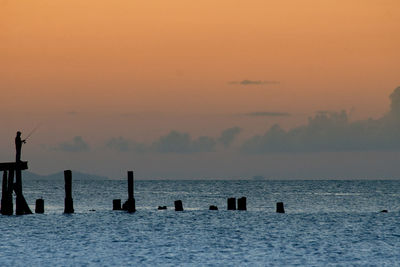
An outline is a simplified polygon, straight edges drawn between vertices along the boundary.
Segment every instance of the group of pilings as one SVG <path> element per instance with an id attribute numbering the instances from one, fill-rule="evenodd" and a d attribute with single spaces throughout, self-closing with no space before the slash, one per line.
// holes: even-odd
<path id="1" fill-rule="evenodd" d="M 13 190 L 16 194 L 16 215 L 31 214 L 32 213 L 22 193 L 21 170 L 13 170 L 3 172 L 2 190 L 1 207 L 2 207 L 1 212 L 4 215 L 13 215 Z M 124 210 L 131 213 L 136 211 L 134 193 L 134 178 L 133 171 L 128 171 L 128 198 L 121 207 L 121 199 L 113 199 L 113 210 Z M 70 214 L 74 212 L 72 193 L 72 174 L 71 170 L 65 170 L 64 173 L 65 188 L 64 211 L 65 214 Z M 247 197 L 242 197 L 237 199 L 235 198 L 227 198 L 227 210 L 238 210 L 247 211 Z M 44 199 L 37 199 L 36 202 L 35 213 L 44 213 Z M 175 211 L 183 211 L 183 202 L 179 200 L 174 201 Z M 283 201 L 276 204 L 276 213 L 285 213 Z M 211 205 L 208 210 L 218 210 L 218 206 Z M 159 206 L 157 210 L 166 210 L 167 206 Z M 16 175 L 16 181 L 14 184 L 14 172 Z"/>
<path id="2" fill-rule="evenodd" d="M 128 170 L 128 198 L 121 207 L 121 199 L 113 199 L 113 210 L 124 210 L 130 212 L 135 212 L 136 210 L 135 206 L 134 191 L 134 187 L 133 172 Z M 242 197 L 237 199 L 237 207 L 236 204 L 236 198 L 227 198 L 227 210 L 236 210 L 247 211 L 247 197 Z M 175 211 L 182 211 L 184 210 L 183 206 L 183 202 L 180 200 L 175 200 L 174 205 Z M 276 213 L 285 213 L 284 206 L 283 202 L 276 202 Z M 214 205 L 210 205 L 208 210 L 218 210 L 218 207 Z M 168 206 L 158 206 L 158 210 L 166 210 Z"/>
<path id="3" fill-rule="evenodd" d="M 2 184 L 1 213 L 4 215 L 13 215 L 13 190 L 16 194 L 16 215 L 31 214 L 32 213 L 22 194 L 21 170 L 11 170 L 9 171 L 4 171 Z M 113 200 L 113 210 L 125 210 L 129 212 L 136 212 L 134 194 L 134 188 L 133 171 L 128 171 L 128 198 L 121 208 L 121 200 Z M 65 170 L 64 173 L 65 188 L 64 211 L 65 214 L 69 214 L 74 213 L 74 208 L 72 194 L 72 174 L 71 170 Z M 44 199 L 37 199 L 36 202 L 35 213 L 44 213 Z M 14 171 L 16 174 L 16 183 L 14 183 Z"/>
<path id="4" fill-rule="evenodd" d="M 237 207 L 236 204 L 236 198 L 228 198 L 227 201 L 227 210 L 237 210 L 246 211 L 247 209 L 247 199 L 246 197 L 242 197 L 237 199 Z M 121 199 L 114 199 L 113 202 L 113 210 L 125 210 L 129 211 L 126 206 L 121 208 Z M 174 205 L 175 211 L 183 211 L 183 202 L 180 200 L 176 200 L 175 202 L 174 200 Z M 284 206 L 283 202 L 277 202 L 276 205 L 276 212 L 279 213 L 285 213 Z M 208 210 L 218 210 L 218 207 L 214 205 L 210 205 Z M 158 206 L 158 210 L 167 210 L 167 206 Z M 125 203 L 124 206 L 128 202 L 129 198 Z M 128 184 L 130 184 L 129 181 Z"/>
<path id="5" fill-rule="evenodd" d="M 11 168 L 3 171 L 2 189 L 1 208 L 1 214 L 6 215 L 13 215 L 14 211 L 13 206 L 13 191 L 16 195 L 16 206 L 15 211 L 16 215 L 33 214 L 29 207 L 23 195 L 22 190 L 22 179 L 21 168 L 18 166 L 24 163 L 18 163 L 13 165 L 18 168 Z M 14 173 L 15 175 L 15 184 L 14 181 Z"/>
<path id="6" fill-rule="evenodd" d="M 16 215 L 33 214 L 29 207 L 22 193 L 21 170 L 15 170 L 11 169 L 11 170 L 3 172 L 2 190 L 1 207 L 1 214 L 6 215 L 13 215 L 13 190 L 16 195 Z M 74 213 L 72 194 L 72 173 L 69 169 L 64 171 L 65 188 L 64 213 Z M 44 213 L 44 201 L 42 198 L 36 200 L 35 213 Z M 16 183 L 13 182 L 14 178 L 14 171 L 16 174 Z"/>

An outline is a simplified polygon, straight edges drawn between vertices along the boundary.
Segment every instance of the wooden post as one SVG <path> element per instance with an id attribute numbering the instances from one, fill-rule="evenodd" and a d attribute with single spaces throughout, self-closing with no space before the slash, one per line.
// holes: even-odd
<path id="1" fill-rule="evenodd" d="M 43 214 L 44 212 L 44 200 L 42 199 L 38 199 L 36 200 L 35 213 Z"/>
<path id="2" fill-rule="evenodd" d="M 285 213 L 284 206 L 283 202 L 278 202 L 276 205 L 276 212 L 279 213 Z"/>
<path id="3" fill-rule="evenodd" d="M 176 211 L 183 211 L 183 204 L 181 200 L 176 200 L 175 202 L 174 200 L 175 210 Z"/>
<path id="4" fill-rule="evenodd" d="M 21 170 L 18 169 L 18 167 L 15 171 L 16 174 L 14 191 L 16 192 L 16 207 L 15 212 L 16 210 L 16 215 L 23 215 L 24 213 L 21 196 L 22 194 L 22 187 Z"/>
<path id="5" fill-rule="evenodd" d="M 10 169 L 8 175 L 8 184 L 7 189 L 6 206 L 6 210 L 5 214 L 8 215 L 13 215 L 13 193 L 14 175 L 14 169 Z"/>
<path id="6" fill-rule="evenodd" d="M 129 212 L 135 212 L 136 210 L 135 206 L 134 189 L 134 178 L 133 171 L 128 171 L 128 199 L 125 203 L 126 210 Z"/>
<path id="7" fill-rule="evenodd" d="M 246 197 L 241 197 L 243 198 L 239 198 L 237 201 L 238 210 L 247 210 L 246 201 Z"/>
<path id="8" fill-rule="evenodd" d="M 158 206 L 158 210 L 166 210 L 167 208 L 167 206 Z"/>
<path id="9" fill-rule="evenodd" d="M 134 180 L 133 171 L 128 171 L 128 199 L 134 198 Z"/>
<path id="10" fill-rule="evenodd" d="M 234 198 L 228 198 L 227 201 L 227 209 L 230 210 L 236 210 L 236 199 Z"/>
<path id="11" fill-rule="evenodd" d="M 71 170 L 66 170 L 64 171 L 65 189 L 65 204 L 64 213 L 74 213 L 73 203 L 72 194 L 72 174 Z"/>
<path id="12" fill-rule="evenodd" d="M 209 210 L 218 210 L 218 207 L 214 205 L 210 205 L 209 208 Z"/>
<path id="13" fill-rule="evenodd" d="M 121 210 L 121 199 L 114 199 L 113 202 L 113 210 Z"/>
<path id="14" fill-rule="evenodd" d="M 1 213 L 4 215 L 8 214 L 7 213 L 7 185 L 7 171 L 5 171 L 3 172 L 2 189 L 1 206 Z"/>
<path id="15" fill-rule="evenodd" d="M 23 195 L 22 190 L 22 176 L 21 169 L 17 167 L 16 171 L 15 169 L 16 176 L 16 180 L 14 190 L 16 194 L 16 215 L 32 214 L 32 212 L 29 207 Z"/>

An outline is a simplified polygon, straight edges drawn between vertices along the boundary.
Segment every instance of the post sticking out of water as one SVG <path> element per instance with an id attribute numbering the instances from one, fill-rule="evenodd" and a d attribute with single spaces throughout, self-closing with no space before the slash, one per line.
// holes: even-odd
<path id="1" fill-rule="evenodd" d="M 181 200 L 176 200 L 175 202 L 174 200 L 175 210 L 176 211 L 183 211 L 183 204 Z"/>
<path id="2" fill-rule="evenodd" d="M 126 210 L 129 212 L 135 212 L 136 210 L 135 206 L 134 189 L 134 176 L 133 171 L 128 171 L 128 199 L 125 204 L 126 204 Z"/>
<path id="3" fill-rule="evenodd" d="M 15 170 L 16 176 L 16 180 L 14 186 L 14 191 L 16 194 L 16 215 L 32 214 L 32 212 L 29 207 L 23 195 L 22 190 L 22 174 L 20 166 L 16 166 L 18 167 Z"/>
<path id="4" fill-rule="evenodd" d="M 3 215 L 7 215 L 7 206 L 8 208 L 7 201 L 7 190 L 8 182 L 7 171 L 5 171 L 3 172 L 2 189 L 1 206 L 1 212 Z"/>
<path id="5" fill-rule="evenodd" d="M 13 194 L 14 176 L 14 171 L 15 170 L 11 169 L 8 174 L 8 181 L 6 201 L 6 215 L 13 215 L 13 197 L 12 192 Z"/>
<path id="6" fill-rule="evenodd" d="M 121 199 L 114 199 L 113 202 L 113 210 L 121 210 Z"/>
<path id="7" fill-rule="evenodd" d="M 283 202 L 278 202 L 276 205 L 276 212 L 279 213 L 285 213 L 284 206 Z"/>
<path id="8" fill-rule="evenodd" d="M 14 191 L 16 192 L 16 215 L 20 215 L 24 214 L 23 207 L 22 198 L 21 200 L 22 192 L 22 177 L 21 170 L 16 169 L 16 175 Z"/>
<path id="9" fill-rule="evenodd" d="M 44 200 L 42 199 L 38 199 L 36 200 L 35 213 L 42 214 L 44 213 Z"/>
<path id="10" fill-rule="evenodd" d="M 22 175 L 21 168 L 18 167 L 15 171 L 16 175 L 16 180 L 14 190 L 16 194 L 16 215 L 32 214 L 32 212 L 29 207 L 23 195 L 22 190 Z"/>
<path id="11" fill-rule="evenodd" d="M 72 174 L 71 170 L 66 170 L 64 171 L 65 189 L 65 206 L 64 213 L 70 214 L 68 213 L 74 213 L 73 203 L 72 194 Z"/>
<path id="12" fill-rule="evenodd" d="M 8 172 L 4 169 L 3 175 L 3 179 L 1 191 L 1 214 L 6 215 L 12 215 L 13 213 L 12 194 L 12 183 L 13 183 L 12 179 L 14 179 L 14 173 Z M 9 183 L 11 183 L 11 196 L 8 192 L 9 187 Z"/>
<path id="13" fill-rule="evenodd" d="M 128 171 L 128 199 L 130 199 L 134 198 L 134 180 L 133 171 Z"/>
<path id="14" fill-rule="evenodd" d="M 227 209 L 230 210 L 236 210 L 236 198 L 228 198 L 227 201 Z"/>
<path id="15" fill-rule="evenodd" d="M 218 210 L 218 207 L 214 205 L 210 205 L 209 208 L 209 210 Z"/>
<path id="16" fill-rule="evenodd" d="M 247 210 L 246 199 L 246 197 L 242 197 L 243 198 L 239 198 L 237 201 L 238 210 Z"/>

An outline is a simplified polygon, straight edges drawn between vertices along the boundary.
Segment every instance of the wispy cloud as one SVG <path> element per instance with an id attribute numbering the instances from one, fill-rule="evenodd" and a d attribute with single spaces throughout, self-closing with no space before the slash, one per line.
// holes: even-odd
<path id="1" fill-rule="evenodd" d="M 265 117 L 263 116 L 270 117 L 284 117 L 291 116 L 291 114 L 286 112 L 249 112 L 251 113 L 246 113 L 243 115 L 247 116 L 258 117 Z"/>
<path id="2" fill-rule="evenodd" d="M 238 81 L 232 81 L 228 82 L 228 84 L 235 85 L 242 85 L 246 86 L 247 85 L 273 85 L 281 83 L 279 81 L 267 80 L 252 80 L 244 79 L 246 80 Z"/>

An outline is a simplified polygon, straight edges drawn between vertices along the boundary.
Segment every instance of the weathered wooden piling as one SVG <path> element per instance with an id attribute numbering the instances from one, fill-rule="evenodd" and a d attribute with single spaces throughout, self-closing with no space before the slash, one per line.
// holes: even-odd
<path id="1" fill-rule="evenodd" d="M 237 204 L 238 210 L 247 210 L 247 202 L 246 204 L 247 200 L 246 197 L 241 197 L 243 198 L 240 198 L 237 200 Z"/>
<path id="2" fill-rule="evenodd" d="M 276 212 L 279 213 L 285 213 L 284 206 L 283 202 L 277 202 L 276 205 Z"/>
<path id="3" fill-rule="evenodd" d="M 136 212 L 135 203 L 135 199 L 133 198 L 129 199 L 128 199 L 125 204 L 126 208 L 127 211 L 131 213 Z"/>
<path id="4" fill-rule="evenodd" d="M 236 210 L 236 198 L 228 198 L 227 201 L 227 209 L 230 210 Z"/>
<path id="5" fill-rule="evenodd" d="M 65 189 L 65 203 L 64 213 L 70 214 L 68 213 L 74 213 L 73 203 L 72 194 L 72 174 L 71 170 L 66 170 L 64 171 Z"/>
<path id="6" fill-rule="evenodd" d="M 7 206 L 8 208 L 7 201 L 7 194 L 8 180 L 7 171 L 5 171 L 3 172 L 2 189 L 1 206 L 1 211 L 2 215 L 7 215 Z"/>
<path id="7" fill-rule="evenodd" d="M 44 213 L 44 200 L 42 199 L 36 199 L 35 212 L 35 213 L 42 214 Z"/>
<path id="8" fill-rule="evenodd" d="M 210 205 L 209 208 L 209 210 L 218 210 L 218 207 L 214 205 Z"/>
<path id="9" fill-rule="evenodd" d="M 21 197 L 22 195 L 22 180 L 21 175 L 22 177 L 21 170 L 16 169 L 18 170 L 14 171 L 16 172 L 15 182 L 14 186 L 14 190 L 16 194 L 16 210 L 15 208 L 16 215 L 23 215 L 24 213 L 23 205 L 23 201 Z"/>
<path id="10" fill-rule="evenodd" d="M 121 199 L 114 199 L 113 202 L 113 210 L 121 210 Z"/>
<path id="11" fill-rule="evenodd" d="M 29 207 L 23 195 L 22 190 L 22 177 L 21 168 L 19 167 L 17 167 L 16 171 L 15 169 L 16 176 L 16 180 L 15 184 L 14 191 L 16 194 L 16 215 L 32 214 L 32 212 Z"/>
<path id="12" fill-rule="evenodd" d="M 175 202 L 174 200 L 175 210 L 176 211 L 183 211 L 183 204 L 181 200 L 176 200 Z"/>
<path id="13" fill-rule="evenodd" d="M 166 210 L 167 208 L 167 206 L 158 206 L 158 210 Z"/>
<path id="14" fill-rule="evenodd" d="M 15 170 L 11 169 L 8 174 L 8 184 L 7 189 L 6 204 L 6 208 L 5 215 L 13 215 L 13 196 L 14 178 L 14 171 Z"/>
<path id="15" fill-rule="evenodd" d="M 133 171 L 128 171 L 128 198 L 134 198 L 134 178 Z"/>
<path id="16" fill-rule="evenodd" d="M 128 199 L 125 204 L 126 204 L 126 210 L 129 212 L 135 212 L 136 210 L 135 206 L 134 189 L 134 178 L 133 171 L 128 171 Z"/>

